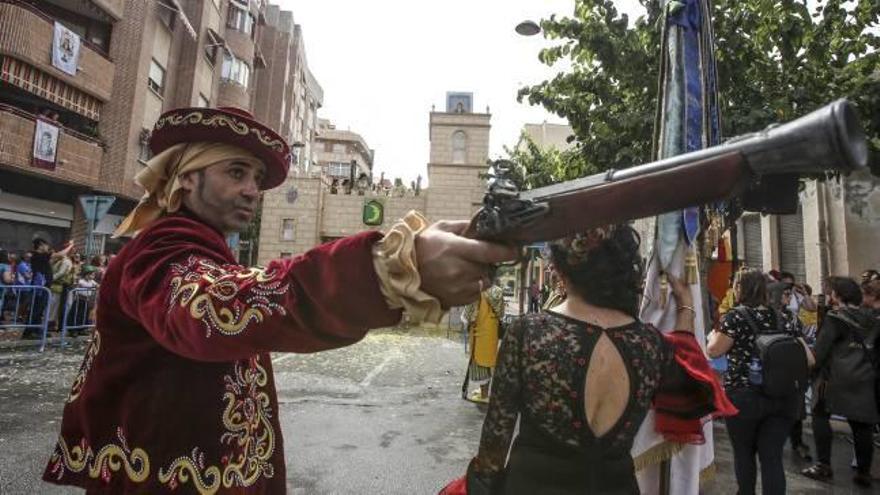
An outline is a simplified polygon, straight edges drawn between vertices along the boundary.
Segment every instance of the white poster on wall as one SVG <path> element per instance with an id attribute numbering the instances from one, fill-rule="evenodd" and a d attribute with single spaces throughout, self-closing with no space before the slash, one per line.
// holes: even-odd
<path id="1" fill-rule="evenodd" d="M 77 72 L 78 62 L 81 45 L 81 40 L 79 35 L 57 22 L 54 23 L 54 34 L 52 56 L 52 64 L 57 68 L 71 75 L 75 76 Z"/>
<path id="2" fill-rule="evenodd" d="M 36 118 L 35 133 L 33 147 L 33 164 L 37 167 L 50 170 L 54 170 L 56 163 L 57 148 L 59 135 L 59 128 L 55 125 L 44 120 Z"/>

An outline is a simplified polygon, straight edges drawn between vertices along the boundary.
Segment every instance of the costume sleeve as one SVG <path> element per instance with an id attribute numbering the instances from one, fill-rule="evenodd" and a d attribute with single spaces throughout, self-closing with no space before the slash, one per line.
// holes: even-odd
<path id="1" fill-rule="evenodd" d="M 493 492 L 502 481 L 502 474 L 513 436 L 519 412 L 521 385 L 522 360 L 523 320 L 517 319 L 503 340 L 500 348 L 497 365 L 492 381 L 492 394 L 483 428 L 477 457 L 472 461 L 468 471 L 468 493 L 481 493 L 478 487 L 492 487 Z"/>
<path id="2" fill-rule="evenodd" d="M 503 291 L 500 287 L 494 286 L 487 291 L 487 293 L 489 302 L 495 315 L 499 320 L 503 319 L 505 311 L 505 307 Z"/>
<path id="3" fill-rule="evenodd" d="M 361 339 L 368 329 L 396 324 L 401 319 L 401 312 L 390 310 L 379 288 L 370 249 L 382 236 L 374 231 L 319 246 L 296 258 L 271 261 L 266 268 L 251 268 L 224 262 L 222 254 L 210 241 L 193 242 L 192 235 L 177 231 L 153 232 L 156 242 L 148 243 L 128 258 L 122 276 L 120 300 L 123 311 L 141 323 L 162 346 L 184 357 L 202 361 L 230 361 L 270 351 L 311 352 L 350 345 Z"/>
<path id="4" fill-rule="evenodd" d="M 668 440 L 681 443 L 701 444 L 705 442 L 703 431 L 703 419 L 736 415 L 738 411 L 729 400 L 692 332 L 682 331 L 672 331 L 664 334 L 666 354 L 662 379 L 654 400 L 653 406 L 655 410 L 655 429 Z"/>
<path id="5" fill-rule="evenodd" d="M 742 315 L 731 307 L 731 310 L 725 313 L 721 320 L 721 324 L 719 330 L 721 333 L 729 337 L 735 341 L 738 339 L 744 323 Z"/>

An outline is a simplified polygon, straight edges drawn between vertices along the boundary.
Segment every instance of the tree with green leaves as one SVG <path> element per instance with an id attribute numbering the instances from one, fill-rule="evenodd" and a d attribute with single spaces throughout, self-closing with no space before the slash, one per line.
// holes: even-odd
<path id="1" fill-rule="evenodd" d="M 799 117 L 838 97 L 846 97 L 856 104 L 870 141 L 874 171 L 880 175 L 880 24 L 880 3 L 875 0 L 717 0 L 712 7 L 723 135 L 734 136 Z M 525 168 L 524 177 L 541 178 L 529 185 L 544 185 L 544 179 L 566 180 L 613 168 L 624 168 L 652 160 L 654 118 L 656 109 L 662 11 L 660 0 L 640 0 L 647 12 L 632 24 L 626 15 L 618 12 L 611 0 L 576 0 L 573 15 L 541 20 L 544 36 L 559 43 L 540 52 L 539 59 L 550 66 L 563 59 L 571 61 L 571 69 L 539 84 L 521 89 L 517 98 L 539 105 L 569 121 L 578 144 L 577 153 L 547 152 L 529 146 L 510 152 L 513 160 Z M 558 163 L 561 158 L 569 159 L 570 166 Z"/>

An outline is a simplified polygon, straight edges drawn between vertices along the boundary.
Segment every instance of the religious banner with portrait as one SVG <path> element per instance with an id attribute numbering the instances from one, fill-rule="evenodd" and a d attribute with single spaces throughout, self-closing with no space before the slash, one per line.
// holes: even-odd
<path id="1" fill-rule="evenodd" d="M 60 131 L 59 127 L 48 121 L 38 118 L 36 122 L 33 147 L 33 166 L 49 170 L 54 170 L 56 165 L 57 149 Z"/>
<path id="2" fill-rule="evenodd" d="M 78 34 L 77 34 L 58 22 L 54 23 L 54 32 L 52 56 L 52 65 L 62 71 L 76 77 L 81 44 L 81 40 Z"/>

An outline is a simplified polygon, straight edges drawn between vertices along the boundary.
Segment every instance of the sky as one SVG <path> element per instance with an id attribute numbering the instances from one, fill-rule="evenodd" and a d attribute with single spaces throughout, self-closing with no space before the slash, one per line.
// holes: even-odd
<path id="1" fill-rule="evenodd" d="M 516 25 L 526 19 L 538 20 L 551 14 L 572 15 L 574 0 L 447 0 L 442 2 L 391 0 L 275 0 L 283 9 L 292 11 L 296 23 L 302 26 L 308 64 L 324 91 L 324 103 L 317 116 L 329 119 L 340 129 L 349 129 L 360 134 L 375 151 L 374 177 L 384 171 L 387 178 L 401 177 L 407 184 L 421 174 L 426 180 L 429 154 L 428 120 L 432 104 L 440 111 L 444 110 L 446 91 L 474 92 L 474 111 L 483 112 L 488 105 L 491 115 L 490 158 L 501 156 L 504 146 L 514 146 L 525 123 L 549 122 L 564 123 L 560 118 L 537 107 L 516 103 L 518 89 L 553 77 L 560 69 L 546 67 L 536 59 L 540 49 L 553 44 L 540 36 L 522 37 L 513 30 Z M 617 0 L 618 8 L 634 18 L 642 11 L 637 0 Z"/>

